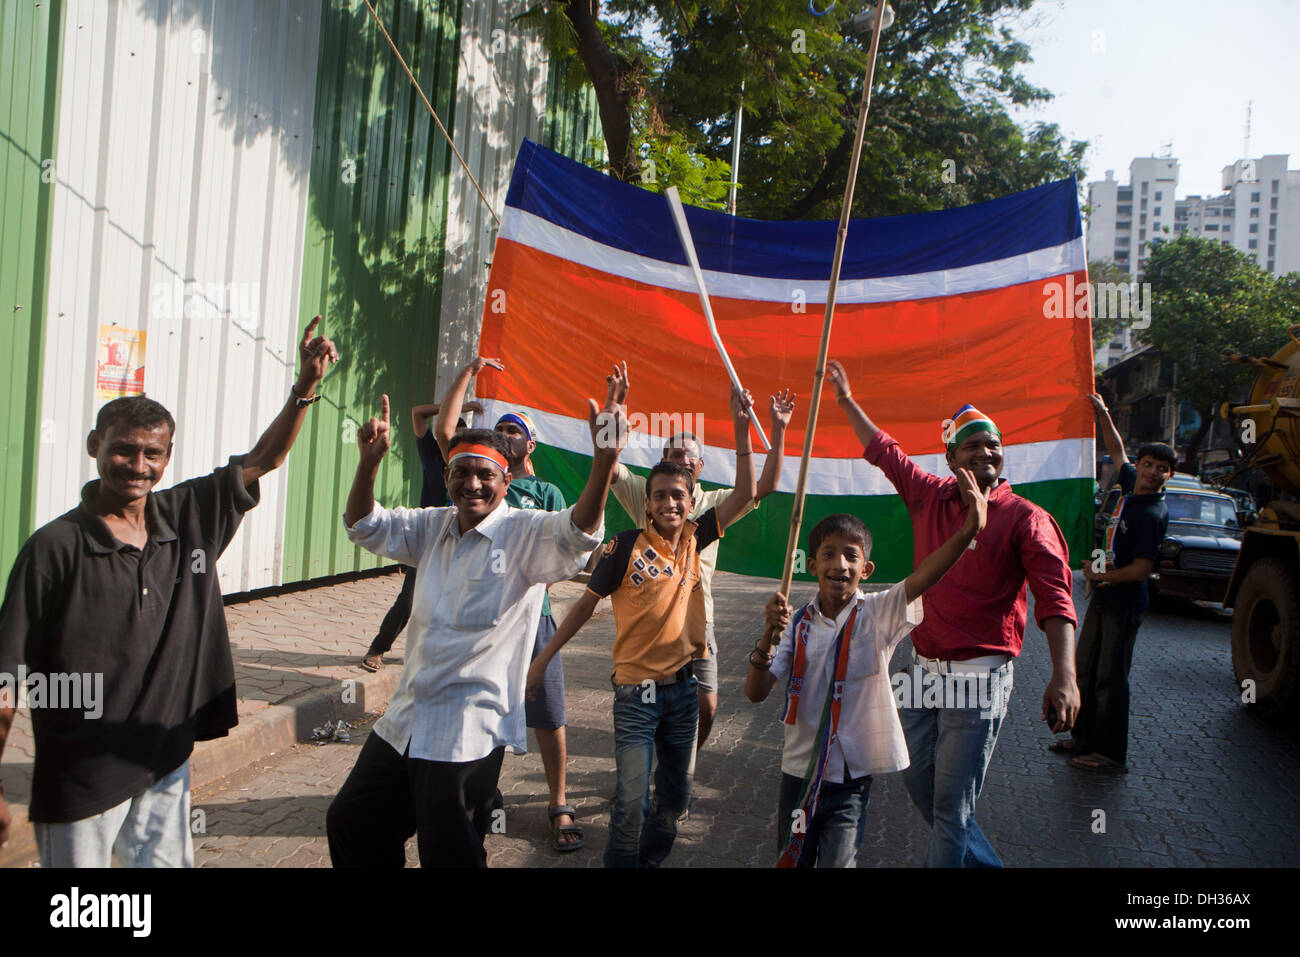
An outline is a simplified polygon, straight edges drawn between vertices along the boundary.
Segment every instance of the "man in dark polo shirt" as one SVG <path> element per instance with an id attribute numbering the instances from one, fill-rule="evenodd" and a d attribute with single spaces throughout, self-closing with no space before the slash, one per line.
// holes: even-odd
<path id="1" fill-rule="evenodd" d="M 235 535 L 244 513 L 259 502 L 258 478 L 282 464 L 294 442 L 323 374 L 339 354 L 330 339 L 314 335 L 319 315 L 307 326 L 300 344 L 301 370 L 283 409 L 250 451 L 203 477 L 154 493 L 172 454 L 174 419 L 163 406 L 143 396 L 116 399 L 101 408 L 86 444 L 101 477 L 83 487 L 81 504 L 35 532 L 22 548 L 11 571 L 0 616 L 0 673 L 44 676 L 47 687 L 67 675 L 102 675 L 101 715 L 52 699 L 31 703 L 36 748 L 30 816 L 44 867 L 108 867 L 114 854 L 123 866 L 193 866 L 189 821 L 189 758 L 196 741 L 223 736 L 238 722 L 233 664 L 215 562 Z M 0 754 L 13 718 L 15 700 L 0 700 Z M 0 847 L 6 839 L 11 815 L 0 796 Z"/>
<path id="2" fill-rule="evenodd" d="M 1111 774 L 1126 772 L 1129 700 L 1128 678 L 1137 633 L 1149 602 L 1147 581 L 1156 563 L 1169 520 L 1163 487 L 1177 465 L 1173 448 L 1159 443 L 1145 445 L 1138 451 L 1136 468 L 1128 459 L 1121 438 L 1100 395 L 1090 397 L 1099 420 L 1099 430 L 1113 462 L 1119 467 L 1118 480 L 1123 495 L 1108 523 L 1105 538 L 1105 570 L 1098 571 L 1092 562 L 1084 563 L 1084 576 L 1093 583 L 1094 591 L 1080 631 L 1076 656 L 1076 666 L 1082 706 L 1070 738 L 1057 741 L 1050 750 L 1069 755 L 1071 765 L 1082 770 Z"/>

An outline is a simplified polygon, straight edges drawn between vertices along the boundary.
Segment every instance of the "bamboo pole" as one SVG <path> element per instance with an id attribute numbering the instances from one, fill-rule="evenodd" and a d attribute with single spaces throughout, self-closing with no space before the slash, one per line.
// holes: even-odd
<path id="1" fill-rule="evenodd" d="M 808 471 L 825 375 L 837 288 L 841 269 L 857 175 L 862 151 L 883 19 L 888 5 L 884 0 L 877 0 L 867 71 L 864 77 L 863 97 L 858 118 L 854 144 L 838 228 L 825 308 L 822 333 L 814 378 L 813 389 L 791 519 L 790 529 L 780 592 L 788 597 L 792 580 L 794 560 L 801 530 Z M 772 644 L 779 642 L 781 631 L 774 629 L 768 638 Z"/>

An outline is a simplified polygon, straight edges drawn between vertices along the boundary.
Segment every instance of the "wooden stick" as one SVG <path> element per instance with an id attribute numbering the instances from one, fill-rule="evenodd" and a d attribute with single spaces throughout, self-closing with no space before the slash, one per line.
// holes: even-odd
<path id="1" fill-rule="evenodd" d="M 791 519 L 791 523 L 780 592 L 789 598 L 795 556 L 801 530 L 808 471 L 825 374 L 836 297 L 858 169 L 862 151 L 883 19 L 887 5 L 886 0 L 877 0 L 876 14 L 855 139 L 840 217 L 825 308 L 822 334 L 814 378 L 813 389 Z M 781 631 L 775 628 L 768 634 L 771 645 L 779 642 Z"/>
<path id="2" fill-rule="evenodd" d="M 718 332 L 706 286 L 679 194 L 676 187 L 669 187 L 665 192 L 673 219 L 695 279 L 698 293 L 712 338 L 733 386 L 739 392 L 744 392 Z M 766 451 L 770 452 L 771 446 L 752 406 L 749 417 Z"/>
<path id="3" fill-rule="evenodd" d="M 408 65 L 383 23 L 370 0 L 363 0 L 372 17 L 392 49 L 395 56 L 416 90 L 438 128 L 446 139 L 452 151 L 464 170 L 497 225 L 500 226 L 500 219 L 455 144 Z"/>

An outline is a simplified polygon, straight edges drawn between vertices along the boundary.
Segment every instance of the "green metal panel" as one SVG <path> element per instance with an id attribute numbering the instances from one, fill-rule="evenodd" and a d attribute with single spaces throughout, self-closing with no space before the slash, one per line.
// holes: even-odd
<path id="1" fill-rule="evenodd" d="M 591 164 L 603 162 L 605 153 L 596 92 L 590 82 L 584 82 L 578 89 L 567 79 L 570 71 L 583 72 L 580 65 L 563 62 L 553 55 L 547 77 L 547 110 L 542 145 L 580 162 Z"/>
<path id="2" fill-rule="evenodd" d="M 40 413 L 41 377 L 55 171 L 53 167 L 57 133 L 63 0 L 41 3 L 11 1 L 0 5 L 0 91 L 0 129 L 0 323 L 0 387 L 3 397 L 0 420 L 0 573 L 6 578 L 19 547 L 33 531 L 38 451 L 42 436 Z M 75 437 L 54 434 L 53 428 L 45 430 L 47 441 L 75 441 Z"/>
<path id="3" fill-rule="evenodd" d="M 302 324 L 322 313 L 325 333 L 337 341 L 343 360 L 332 369 L 289 460 L 283 579 L 286 583 L 377 566 L 381 560 L 347 542 L 341 521 L 357 460 L 355 429 L 379 411 L 381 393 L 390 395 L 393 441 L 375 496 L 386 505 L 418 504 L 420 469 L 411 438 L 409 407 L 429 399 L 435 372 L 450 151 L 361 0 L 327 3 L 322 19 L 301 301 Z M 449 0 L 384 0 L 375 8 L 444 122 L 450 127 L 458 57 L 459 3 Z"/>

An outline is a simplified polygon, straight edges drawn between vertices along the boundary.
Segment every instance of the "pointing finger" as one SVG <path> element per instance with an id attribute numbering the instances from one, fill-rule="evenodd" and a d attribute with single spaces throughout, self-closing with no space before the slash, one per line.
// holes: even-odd
<path id="1" fill-rule="evenodd" d="M 389 398 L 387 394 L 381 395 L 381 412 L 380 421 L 387 425 L 389 423 L 390 407 Z"/>
<path id="2" fill-rule="evenodd" d="M 301 342 L 304 346 L 312 339 L 313 333 L 320 322 L 321 317 L 318 313 L 312 320 L 304 332 Z"/>

